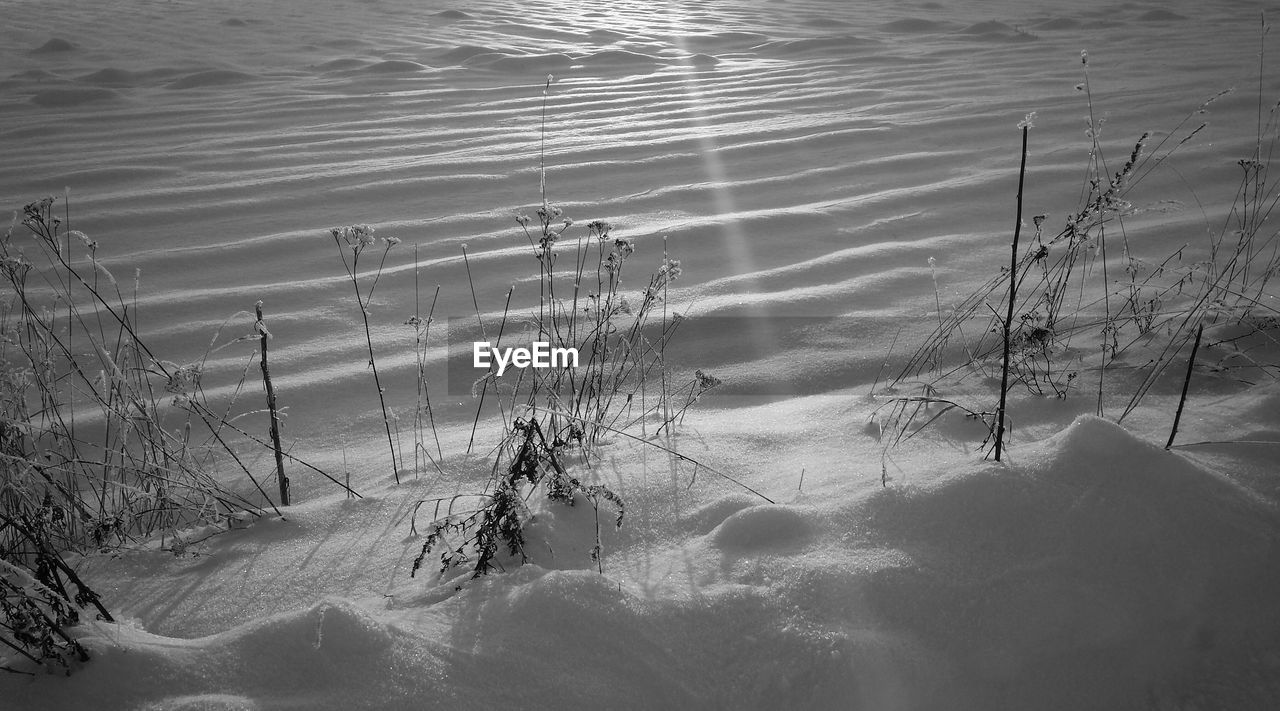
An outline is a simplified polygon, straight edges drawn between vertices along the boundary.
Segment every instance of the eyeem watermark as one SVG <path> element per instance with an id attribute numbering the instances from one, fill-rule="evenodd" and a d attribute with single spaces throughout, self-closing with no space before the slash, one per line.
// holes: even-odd
<path id="1" fill-rule="evenodd" d="M 519 368 L 531 367 L 536 368 L 578 368 L 578 349 L 570 347 L 552 347 L 550 343 L 543 341 L 533 341 L 530 347 L 516 347 L 498 348 L 485 341 L 474 341 L 473 346 L 473 366 L 478 369 L 487 369 L 496 364 L 496 376 L 500 377 L 509 366 Z"/>

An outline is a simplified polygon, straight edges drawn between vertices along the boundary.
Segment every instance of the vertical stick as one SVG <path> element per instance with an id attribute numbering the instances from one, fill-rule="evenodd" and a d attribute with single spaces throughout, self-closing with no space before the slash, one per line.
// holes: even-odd
<path id="1" fill-rule="evenodd" d="M 596 544 L 593 550 L 593 556 L 597 562 L 598 574 L 603 575 L 603 548 L 601 540 L 601 533 L 599 519 L 598 502 L 593 495 L 591 499 L 593 507 L 595 528 Z"/>
<path id="2" fill-rule="evenodd" d="M 71 271 L 71 221 L 69 209 L 69 186 L 64 186 L 64 225 L 68 271 Z M 67 296 L 67 316 L 68 320 L 67 333 L 67 350 L 72 350 L 74 333 L 73 306 L 74 301 L 71 289 L 71 277 L 68 273 L 66 296 Z M 75 427 L 76 422 L 75 409 L 75 397 L 69 397 L 67 401 L 69 416 L 69 429 L 68 436 L 73 442 L 76 438 Z M 73 531 L 76 517 L 69 517 Z M 95 268 L 95 282 L 97 272 Z M 68 490 L 76 490 L 72 488 Z"/>
<path id="3" fill-rule="evenodd" d="M 545 145 L 547 100 L 549 95 L 549 88 L 554 78 L 552 74 L 548 74 L 545 82 L 543 94 L 541 118 L 540 159 L 540 190 L 542 202 L 542 206 L 545 212 L 548 206 L 546 195 Z"/>
<path id="4" fill-rule="evenodd" d="M 263 321 L 263 301 L 258 301 L 255 306 L 256 320 L 255 327 L 261 337 L 261 358 L 260 363 L 266 392 L 271 424 L 270 431 L 275 457 L 281 505 L 286 506 L 290 505 L 289 489 L 289 480 L 284 472 L 283 457 L 279 434 L 279 419 L 276 396 L 270 377 L 268 365 L 268 341 L 270 334 Z"/>
<path id="5" fill-rule="evenodd" d="M 671 434 L 669 425 L 671 421 L 668 398 L 667 372 L 665 360 L 665 348 L 667 321 L 668 286 L 670 279 L 670 271 L 668 271 L 663 280 L 662 320 L 661 325 L 658 356 L 660 365 L 661 385 L 660 401 L 663 409 L 663 428 L 666 428 L 667 434 Z M 670 263 L 668 248 L 668 237 L 663 235 L 663 266 L 667 268 Z"/>
<path id="6" fill-rule="evenodd" d="M 1169 438 L 1165 446 L 1166 451 L 1171 448 L 1175 439 L 1186 400 L 1196 356 L 1201 340 L 1203 328 L 1203 323 L 1199 323 L 1191 354 L 1189 360 L 1179 402 Z"/>
<path id="7" fill-rule="evenodd" d="M 414 316 L 411 322 L 415 332 L 415 358 L 417 365 L 417 374 L 416 381 L 417 399 L 414 414 L 414 472 L 415 478 L 420 470 L 419 459 L 419 451 L 421 447 L 422 419 L 423 374 L 424 368 L 422 348 L 422 326 L 420 318 L 419 257 L 419 244 L 414 244 L 414 283 L 415 305 Z"/>
<path id="8" fill-rule="evenodd" d="M 1010 279 L 1008 308 L 1003 330 L 1003 358 L 1000 400 L 997 416 L 997 427 L 995 443 L 995 460 L 1000 461 L 1003 448 L 1003 438 L 1005 431 L 1005 418 L 1007 399 L 1011 330 L 1015 307 L 1017 276 L 1017 252 L 1022 222 L 1023 196 L 1029 126 L 1029 121 L 1022 124 L 1022 137 L 1021 158 L 1018 188 L 1016 200 L 1016 217 L 1014 234 L 1011 251 Z"/>
<path id="9" fill-rule="evenodd" d="M 429 394 L 430 388 L 426 385 L 425 374 L 425 364 L 426 342 L 429 337 L 429 329 L 432 321 L 441 286 L 437 284 L 428 315 L 427 321 L 423 331 L 422 358 L 420 362 L 419 380 L 423 383 L 423 394 L 429 420 L 437 450 L 437 461 L 443 460 L 442 449 L 438 437 L 438 433 L 434 420 L 434 416 Z M 424 454 L 427 452 L 424 447 Z"/>

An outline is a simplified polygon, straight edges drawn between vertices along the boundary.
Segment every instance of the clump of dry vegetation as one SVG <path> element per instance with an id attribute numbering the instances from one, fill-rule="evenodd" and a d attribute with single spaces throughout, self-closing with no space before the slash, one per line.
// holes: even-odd
<path id="1" fill-rule="evenodd" d="M 1226 91 L 1210 98 L 1157 141 L 1147 132 L 1138 138 L 1117 170 L 1108 170 L 1089 87 L 1087 54 L 1081 53 L 1085 81 L 1079 86 L 1089 101 L 1090 160 L 1078 207 L 1055 233 L 1046 233 L 1047 217 L 1034 216 L 1029 244 L 1015 247 L 1011 263 L 938 317 L 938 325 L 887 384 L 888 399 L 875 414 L 887 448 L 915 436 L 949 411 L 960 410 L 986 424 L 989 435 L 980 446 L 998 452 L 1007 391 L 1020 386 L 1030 395 L 1063 398 L 1078 392 L 1090 394 L 1098 415 L 1107 415 L 1109 404 L 1119 397 L 1117 421 L 1129 416 L 1160 381 L 1191 377 L 1192 370 L 1222 374 L 1247 382 L 1280 377 L 1277 355 L 1280 334 L 1274 277 L 1280 270 L 1280 232 L 1269 219 L 1280 197 L 1268 179 L 1270 158 L 1277 143 L 1277 105 L 1266 111 L 1259 88 L 1257 140 L 1252 155 L 1238 162 L 1241 172 L 1234 200 L 1206 244 L 1187 243 L 1168 253 L 1148 255 L 1129 240 L 1125 223 L 1135 212 L 1129 193 L 1207 125 L 1195 119 Z M 1003 382 L 997 407 L 963 406 L 937 394 L 971 377 Z M 1207 336 L 1198 364 L 1199 334 Z M 1017 234 L 1022 226 L 1020 189 Z"/>
<path id="2" fill-rule="evenodd" d="M 258 447 L 310 467 L 243 429 L 240 419 L 259 414 L 238 402 L 253 353 L 230 396 L 215 403 L 202 386 L 207 358 L 179 365 L 154 353 L 136 328 L 138 277 L 128 292 L 101 261 L 97 241 L 70 226 L 69 210 L 58 216 L 53 197 L 28 204 L 0 240 L 0 277 L 7 293 L 0 301 L 0 521 L 0 643 L 33 662 L 67 667 L 86 653 L 63 629 L 76 622 L 83 607 L 110 621 L 108 608 L 63 559 L 64 554 L 107 551 L 159 537 L 160 546 L 180 554 L 192 529 L 207 526 L 222 530 L 278 509 L 249 462 L 246 450 Z M 227 338 L 215 334 L 210 350 L 268 336 L 260 317 L 245 312 L 227 320 L 253 323 L 247 335 Z"/>

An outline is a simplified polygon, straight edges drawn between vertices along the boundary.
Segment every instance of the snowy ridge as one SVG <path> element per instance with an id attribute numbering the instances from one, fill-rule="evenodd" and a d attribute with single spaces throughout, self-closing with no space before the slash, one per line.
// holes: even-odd
<path id="1" fill-rule="evenodd" d="M 12 684 L 29 708 L 66 708 L 93 699 L 97 708 L 284 708 L 299 703 L 312 707 L 420 708 L 422 704 L 476 708 L 514 702 L 526 708 L 654 708 L 655 704 L 705 708 L 844 708 L 1139 707 L 1150 699 L 1196 699 L 1260 709 L 1280 691 L 1280 658 L 1267 651 L 1279 637 L 1280 519 L 1273 504 L 1176 454 L 1165 451 L 1090 415 L 1022 453 L 1012 469 L 979 463 L 917 473 L 917 485 L 852 492 L 823 466 L 790 501 L 772 506 L 741 494 L 683 493 L 684 503 L 637 460 L 618 465 L 633 497 L 648 498 L 646 521 L 606 539 L 608 576 L 596 574 L 586 555 L 589 508 L 541 507 L 528 546 L 534 563 L 482 581 L 393 579 L 387 592 L 355 605 L 338 597 L 295 609 L 288 599 L 243 598 L 244 582 L 286 574 L 317 595 L 353 589 L 349 570 L 379 574 L 401 533 L 387 528 L 373 558 L 334 555 L 352 540 L 330 521 L 335 514 L 386 526 L 380 505 L 323 504 L 286 525 L 315 562 L 298 566 L 287 539 L 261 548 L 243 569 L 228 553 L 263 534 L 232 533 L 209 542 L 200 585 L 187 600 L 169 601 L 166 628 L 202 627 L 220 610 L 260 609 L 268 615 L 215 635 L 181 641 L 103 624 L 83 633 L 96 659 L 71 677 Z M 798 429 L 828 451 L 817 432 L 825 418 L 821 399 L 777 417 L 805 422 Z M 189 566 L 146 562 L 161 581 Z"/>

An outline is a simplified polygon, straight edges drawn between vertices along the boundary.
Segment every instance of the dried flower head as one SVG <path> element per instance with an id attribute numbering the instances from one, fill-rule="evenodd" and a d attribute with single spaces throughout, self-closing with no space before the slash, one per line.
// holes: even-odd
<path id="1" fill-rule="evenodd" d="M 607 238 L 612 227 L 611 223 L 601 220 L 593 220 L 587 225 L 589 233 L 595 235 L 602 241 Z"/>
<path id="2" fill-rule="evenodd" d="M 697 380 L 699 393 L 721 385 L 722 381 L 715 377 L 705 373 L 700 369 L 695 371 L 695 379 Z"/>
<path id="3" fill-rule="evenodd" d="M 657 274 L 666 282 L 673 281 L 681 275 L 682 271 L 680 264 L 680 260 L 673 260 L 668 258 L 664 258 L 664 262 L 659 269 Z"/>
<path id="4" fill-rule="evenodd" d="M 353 225 L 349 226 L 331 228 L 330 232 L 336 241 L 345 242 L 353 251 L 357 253 L 374 244 L 375 240 L 373 236 L 374 229 L 367 225 Z"/>
<path id="5" fill-rule="evenodd" d="M 0 258 L 0 267 L 11 278 L 24 275 L 30 270 L 31 264 L 20 255 L 16 256 L 11 255 Z"/>
<path id="6" fill-rule="evenodd" d="M 616 251 L 611 251 L 604 260 L 603 265 L 604 269 L 611 274 L 615 274 L 621 267 L 622 263 L 622 259 Z"/>

